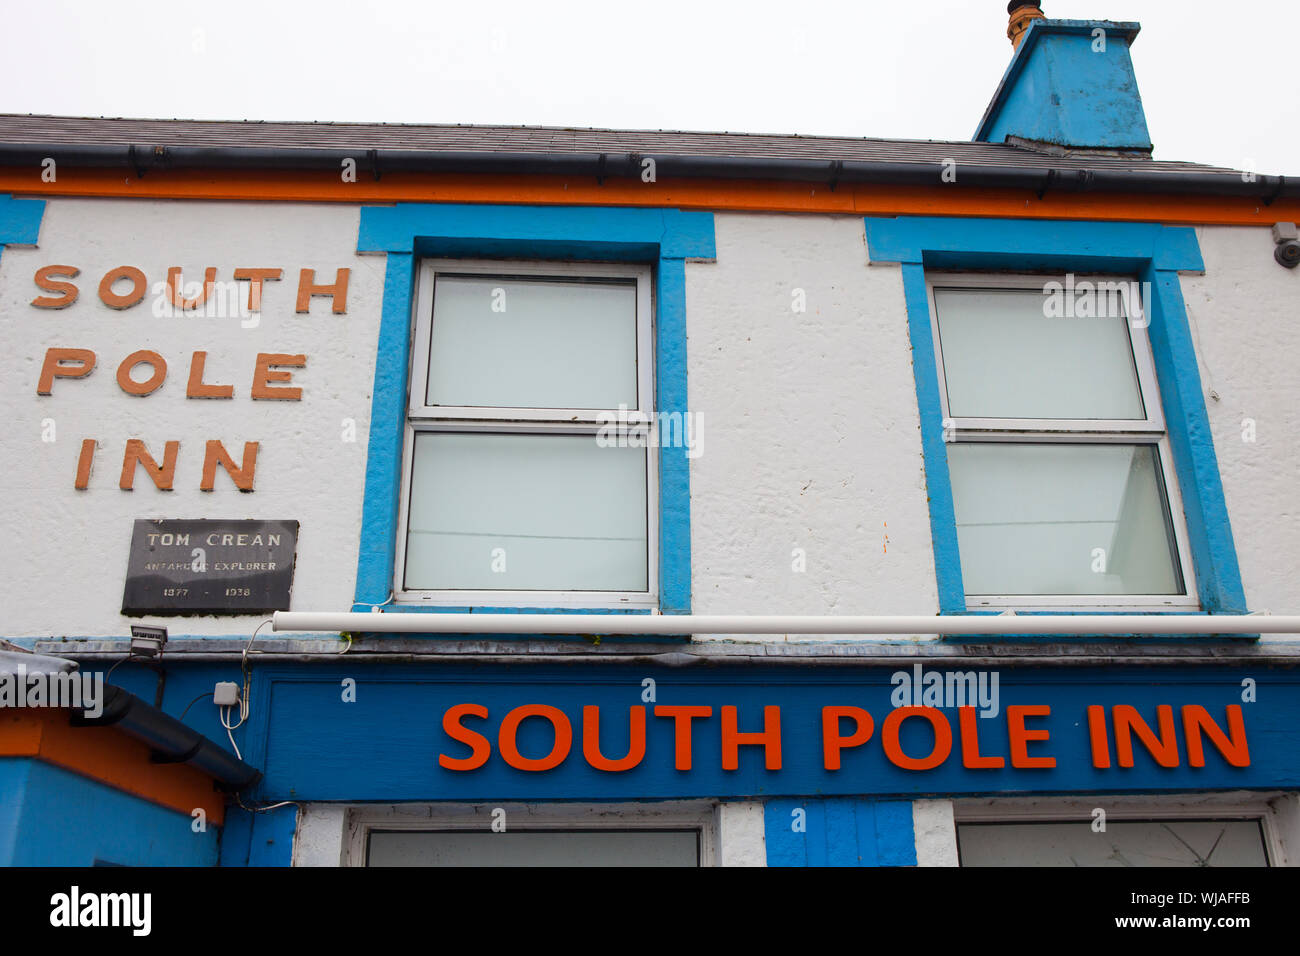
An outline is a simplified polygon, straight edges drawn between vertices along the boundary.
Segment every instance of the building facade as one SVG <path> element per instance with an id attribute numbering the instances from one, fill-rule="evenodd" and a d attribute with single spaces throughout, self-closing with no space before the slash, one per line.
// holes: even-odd
<path id="1" fill-rule="evenodd" d="M 1285 178 L 1153 159 L 1130 53 L 1137 24 L 1047 19 L 1023 2 L 1012 12 L 1013 59 L 971 143 L 568 130 L 0 118 L 0 271 L 8 540 L 7 674 L 105 673 L 109 707 L 8 705 L 0 738 L 0 861 L 10 864 L 321 865 L 568 863 L 667 865 L 1295 865 L 1300 862 L 1300 679 L 1295 574 L 1300 562 L 1293 434 L 1298 270 L 1286 267 L 1300 190 Z"/>

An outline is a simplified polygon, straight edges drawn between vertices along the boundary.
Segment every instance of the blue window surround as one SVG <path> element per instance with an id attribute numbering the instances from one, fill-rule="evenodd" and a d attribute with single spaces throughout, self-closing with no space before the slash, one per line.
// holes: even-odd
<path id="1" fill-rule="evenodd" d="M 865 225 L 871 262 L 896 262 L 901 265 L 913 358 L 941 614 L 967 613 L 962 579 L 926 285 L 925 269 L 1090 271 L 1130 274 L 1150 284 L 1149 333 L 1169 441 L 1183 501 L 1202 613 L 1246 614 L 1246 603 L 1178 273 L 1205 270 L 1193 228 L 1157 224 L 929 217 L 868 218 Z"/>
<path id="2" fill-rule="evenodd" d="M 37 242 L 45 205 L 44 200 L 15 199 L 7 194 L 0 194 L 0 255 L 2 255 L 4 246 L 8 244 L 35 246 Z"/>
<path id="3" fill-rule="evenodd" d="M 456 257 L 595 260 L 648 263 L 655 265 L 656 412 L 687 412 L 685 260 L 715 258 L 714 226 L 712 213 L 649 208 L 432 204 L 401 203 L 386 207 L 364 207 L 361 211 L 358 252 L 388 254 L 372 402 L 362 526 L 354 611 L 389 600 L 396 557 L 403 435 L 406 421 L 414 283 L 421 257 Z M 659 449 L 659 610 L 666 615 L 690 612 L 689 462 L 684 447 Z M 546 608 L 471 608 L 389 605 L 388 611 L 550 611 Z"/>

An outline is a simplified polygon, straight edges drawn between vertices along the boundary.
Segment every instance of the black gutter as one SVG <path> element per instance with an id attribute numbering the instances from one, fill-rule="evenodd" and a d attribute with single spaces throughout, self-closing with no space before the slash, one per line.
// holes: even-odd
<path id="1" fill-rule="evenodd" d="M 643 159 L 654 158 L 656 180 L 675 177 L 800 181 L 836 185 L 842 183 L 873 183 L 903 185 L 945 184 L 944 173 L 959 186 L 1030 189 L 1038 193 L 1069 192 L 1185 193 L 1248 197 L 1267 205 L 1279 198 L 1300 198 L 1300 177 L 1257 175 L 1252 181 L 1234 172 L 1163 172 L 1099 168 L 994 166 L 969 164 L 919 163 L 666 155 L 655 153 L 548 153 L 280 147 L 0 144 L 0 166 L 31 166 L 37 172 L 46 157 L 71 167 L 126 167 L 143 177 L 153 170 L 188 168 L 342 169 L 344 160 L 354 160 L 358 173 L 378 178 L 392 171 L 468 173 L 575 175 L 596 178 L 641 178 Z"/>
<path id="2" fill-rule="evenodd" d="M 185 763 L 213 777 L 223 789 L 236 792 L 244 790 L 258 782 L 262 776 L 260 771 L 232 755 L 209 739 L 176 719 L 149 705 L 131 693 L 117 686 L 105 685 L 103 689 L 102 713 L 97 717 L 90 717 L 83 711 L 74 711 L 71 720 L 72 726 L 113 726 L 147 744 L 153 753 L 153 761 L 160 763 Z"/>

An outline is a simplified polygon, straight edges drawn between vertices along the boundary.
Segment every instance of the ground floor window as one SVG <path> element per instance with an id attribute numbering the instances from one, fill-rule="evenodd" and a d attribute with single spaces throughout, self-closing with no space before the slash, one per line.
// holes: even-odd
<path id="1" fill-rule="evenodd" d="M 1108 824 L 1105 831 L 1093 831 L 1091 823 L 1069 822 L 1044 822 L 1013 824 L 979 823 L 957 826 L 959 860 L 962 866 L 1195 867 L 1245 866 L 1250 867 L 1269 866 L 1260 820 L 1174 820 L 1119 821 Z"/>
<path id="2" fill-rule="evenodd" d="M 715 806 L 691 803 L 663 804 L 559 805 L 537 804 L 415 805 L 354 807 L 348 811 L 345 863 L 355 866 L 390 867 L 453 866 L 585 866 L 692 867 L 713 865 L 716 851 Z"/>
<path id="3" fill-rule="evenodd" d="M 1209 794 L 1192 796 L 992 799 L 954 802 L 958 857 L 961 866 L 1102 867 L 1265 867 L 1276 864 L 1283 857 L 1274 806 L 1266 799 L 1230 794 Z"/>
<path id="4" fill-rule="evenodd" d="M 366 866 L 504 866 L 689 867 L 700 866 L 700 832 L 696 830 L 531 830 L 497 832 L 469 831 L 370 831 L 366 859 Z"/>

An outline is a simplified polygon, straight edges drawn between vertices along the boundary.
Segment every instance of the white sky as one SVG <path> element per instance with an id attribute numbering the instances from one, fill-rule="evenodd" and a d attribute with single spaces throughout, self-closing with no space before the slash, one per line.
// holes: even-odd
<path id="1" fill-rule="evenodd" d="M 712 0 L 616 0 L 569 2 L 474 0 L 465 2 L 222 0 L 165 2 L 35 0 L 8 4 L 0 37 L 0 112 L 102 116 L 510 124 L 760 132 L 969 140 L 1011 55 L 1004 0 L 878 0 L 717 3 Z M 1294 0 L 1044 0 L 1045 13 L 1058 18 L 1138 20 L 1144 25 L 1132 52 L 1157 157 L 1300 175 L 1300 98 L 1295 94 L 1300 7 Z"/>

